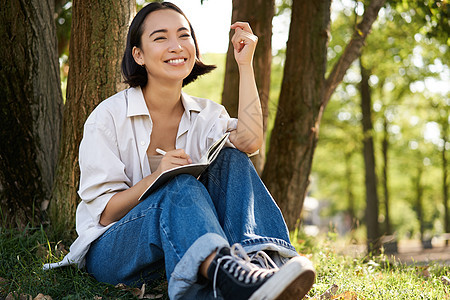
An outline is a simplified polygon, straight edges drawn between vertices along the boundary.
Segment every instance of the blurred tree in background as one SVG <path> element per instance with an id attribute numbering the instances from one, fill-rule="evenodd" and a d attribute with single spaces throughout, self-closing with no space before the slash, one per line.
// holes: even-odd
<path id="1" fill-rule="evenodd" d="M 361 21 L 356 24 L 352 35 L 343 52 L 335 63 L 330 73 L 326 77 L 327 65 L 327 50 L 331 8 L 331 1 L 293 1 L 289 37 L 287 44 L 285 65 L 283 79 L 275 122 L 262 178 L 283 212 L 288 226 L 292 231 L 298 223 L 303 205 L 303 201 L 307 194 L 314 154 L 317 143 L 320 125 L 323 113 L 334 91 L 341 81 L 353 61 L 357 59 L 372 25 L 385 1 L 381 0 L 372 0 L 364 13 Z"/>
<path id="2" fill-rule="evenodd" d="M 449 106 L 448 87 L 448 31 L 425 18 L 426 6 L 404 1 L 393 1 L 380 11 L 379 17 L 367 41 L 363 58 L 365 67 L 370 70 L 369 82 L 372 92 L 376 162 L 384 162 L 376 166 L 378 176 L 381 180 L 378 189 L 381 201 L 380 213 L 381 233 L 389 234 L 395 232 L 400 236 L 423 232 L 427 233 L 448 231 L 448 192 L 447 167 L 445 154 L 448 149 L 448 116 Z M 336 141 L 336 130 L 350 130 L 362 117 L 355 104 L 358 100 L 356 96 L 357 87 L 361 78 L 353 65 L 331 101 L 329 110 L 325 114 L 318 149 L 318 154 L 313 167 L 313 176 L 316 180 L 313 193 L 318 197 L 331 199 L 333 206 L 332 211 L 356 211 L 344 204 L 356 202 L 357 211 L 361 212 L 363 207 L 361 181 L 353 186 L 352 201 L 345 199 L 348 177 L 341 166 L 336 174 L 331 172 L 322 164 L 334 157 L 333 163 L 340 166 L 339 157 L 345 157 L 345 145 L 353 145 L 358 138 L 354 135 L 340 135 L 340 141 Z M 351 6 L 347 6 L 332 24 L 341 27 L 345 21 L 338 21 L 362 13 L 358 8 L 354 11 Z M 349 33 L 337 37 L 333 35 L 328 51 L 329 58 L 334 59 L 335 53 L 341 51 L 343 43 L 340 39 Z M 361 156 L 353 152 L 352 165 L 361 175 Z M 364 220 L 364 216 L 357 212 L 356 219 Z M 449 8 L 442 3 L 441 10 L 447 12 Z M 418 175 L 422 169 L 421 184 L 418 184 Z M 338 153 L 330 150 L 335 149 Z"/>

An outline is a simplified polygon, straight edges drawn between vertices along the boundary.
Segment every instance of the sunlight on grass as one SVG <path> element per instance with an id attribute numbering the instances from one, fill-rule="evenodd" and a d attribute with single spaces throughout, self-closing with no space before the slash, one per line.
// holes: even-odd
<path id="1" fill-rule="evenodd" d="M 312 238 L 298 232 L 292 232 L 291 240 L 298 251 L 312 260 L 317 271 L 317 277 L 316 282 L 309 294 L 314 300 L 335 284 L 339 287 L 334 297 L 341 295 L 343 299 L 450 299 L 450 286 L 444 284 L 441 279 L 443 275 L 449 277 L 450 267 L 436 262 L 432 262 L 425 266 L 416 264 L 408 265 L 395 261 L 389 260 L 387 256 L 383 255 L 372 257 L 355 257 L 339 254 L 336 248 L 337 242 L 337 236 L 333 234 L 318 238 Z M 49 241 L 43 228 L 28 228 L 22 232 L 0 229 L 0 300 L 14 291 L 18 294 L 27 294 L 34 297 L 40 293 L 50 296 L 54 299 L 118 299 L 137 299 L 128 291 L 106 284 L 99 283 L 87 273 L 74 267 L 68 267 L 47 271 L 42 271 L 42 265 L 47 262 L 55 262 L 61 259 L 66 252 L 65 247 L 58 241 Z M 344 293 L 352 296 L 357 298 L 344 298 Z M 158 299 L 168 299 L 167 294 L 163 291 L 164 297 Z"/>
<path id="2" fill-rule="evenodd" d="M 294 245 L 298 251 L 311 259 L 315 266 L 317 273 L 316 282 L 308 296 L 321 295 L 335 283 L 339 288 L 335 295 L 352 294 L 354 298 L 340 298 L 344 299 L 450 299 L 450 286 L 441 281 L 443 276 L 450 276 L 450 266 L 437 262 L 431 262 L 426 265 L 413 264 L 409 265 L 402 263 L 383 254 L 369 257 L 364 255 L 354 256 L 339 254 L 335 245 L 343 241 L 336 241 L 336 236 L 332 233 L 325 237 L 313 238 L 297 232 L 290 234 Z"/>

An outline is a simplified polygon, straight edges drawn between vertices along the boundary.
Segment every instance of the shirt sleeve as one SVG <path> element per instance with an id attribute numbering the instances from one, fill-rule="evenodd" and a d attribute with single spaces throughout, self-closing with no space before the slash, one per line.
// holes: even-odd
<path id="1" fill-rule="evenodd" d="M 78 193 L 82 200 L 86 205 L 87 211 L 92 219 L 99 223 L 101 214 L 111 197 L 119 191 L 124 190 L 130 187 L 131 181 L 127 176 L 125 172 L 125 166 L 121 160 L 117 144 L 117 140 L 114 128 L 114 123 L 111 116 L 100 116 L 94 112 L 88 119 L 85 124 L 83 138 L 80 145 L 79 152 L 79 162 L 81 174 L 80 179 L 80 185 Z"/>
<path id="2" fill-rule="evenodd" d="M 226 133 L 237 129 L 237 118 L 231 118 L 225 108 L 223 108 L 218 118 L 214 122 L 210 130 L 207 135 L 207 149 L 216 141 L 222 137 Z M 230 147 L 235 148 L 235 146 L 228 140 L 225 145 L 225 147 Z"/>

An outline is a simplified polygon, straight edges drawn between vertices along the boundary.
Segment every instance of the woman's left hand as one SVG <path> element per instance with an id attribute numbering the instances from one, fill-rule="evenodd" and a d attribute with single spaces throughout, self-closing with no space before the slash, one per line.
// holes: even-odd
<path id="1" fill-rule="evenodd" d="M 236 30 L 231 40 L 234 48 L 234 55 L 237 62 L 239 66 L 252 65 L 253 57 L 258 39 L 258 37 L 254 35 L 251 28 L 249 24 L 245 22 L 236 22 L 231 25 L 231 29 Z"/>

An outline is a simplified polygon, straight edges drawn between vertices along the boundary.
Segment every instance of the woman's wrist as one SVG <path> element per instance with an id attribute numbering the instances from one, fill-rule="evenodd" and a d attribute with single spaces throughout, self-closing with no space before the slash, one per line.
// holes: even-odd
<path id="1" fill-rule="evenodd" d="M 247 72 L 252 73 L 253 75 L 254 71 L 253 66 L 253 62 L 248 62 L 250 63 L 244 63 L 238 64 L 238 67 L 240 74 Z"/>

